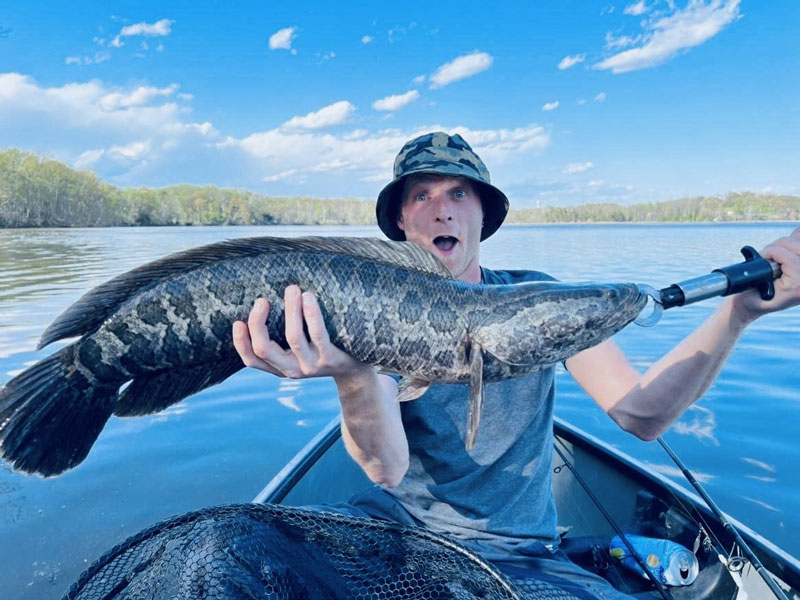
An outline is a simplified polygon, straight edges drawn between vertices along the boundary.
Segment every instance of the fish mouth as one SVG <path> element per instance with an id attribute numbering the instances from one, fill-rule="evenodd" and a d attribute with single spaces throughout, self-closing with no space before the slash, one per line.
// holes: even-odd
<path id="1" fill-rule="evenodd" d="M 456 246 L 459 242 L 459 239 L 457 237 L 449 235 L 441 235 L 436 237 L 432 240 L 435 247 L 439 250 L 445 253 L 451 252 Z"/>

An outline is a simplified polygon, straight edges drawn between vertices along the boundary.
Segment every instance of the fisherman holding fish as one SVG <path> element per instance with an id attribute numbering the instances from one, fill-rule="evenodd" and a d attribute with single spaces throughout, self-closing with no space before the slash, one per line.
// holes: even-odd
<path id="1" fill-rule="evenodd" d="M 568 285 L 542 272 L 490 270 L 480 266 L 480 243 L 500 227 L 508 211 L 508 198 L 491 183 L 485 164 L 460 136 L 434 132 L 407 142 L 396 159 L 393 180 L 379 193 L 377 222 L 390 241 L 362 238 L 239 238 L 190 249 L 135 268 L 91 289 L 53 321 L 43 333 L 38 348 L 69 337 L 74 340 L 24 370 L 0 388 L 0 455 L 13 469 L 49 477 L 74 467 L 85 459 L 110 417 L 150 415 L 220 382 L 247 366 L 292 378 L 333 376 L 342 406 L 342 434 L 347 450 L 376 485 L 342 504 L 324 509 L 421 526 L 452 536 L 501 568 L 521 587 L 553 583 L 580 597 L 612 597 L 617 593 L 602 580 L 572 565 L 559 551 L 552 483 L 554 364 L 564 361 L 568 371 L 615 422 L 641 439 L 655 439 L 708 388 L 745 326 L 762 314 L 800 304 L 800 229 L 766 247 L 763 255 L 781 265 L 773 299 L 767 302 L 751 291 L 728 297 L 705 323 L 641 375 L 609 338 L 639 315 L 647 297 L 631 283 Z"/>
<path id="2" fill-rule="evenodd" d="M 488 383 L 484 387 L 479 443 L 467 450 L 468 387 L 458 383 L 401 381 L 397 379 L 359 361 L 331 343 L 316 296 L 293 285 L 285 289 L 285 335 L 288 351 L 270 337 L 266 324 L 271 306 L 264 299 L 257 300 L 246 323 L 238 320 L 233 327 L 233 343 L 244 365 L 291 378 L 333 376 L 342 406 L 342 432 L 347 451 L 377 485 L 331 510 L 425 527 L 452 536 L 479 553 L 517 581 L 547 581 L 581 598 L 625 598 L 604 580 L 573 565 L 559 549 L 551 478 L 553 434 L 554 367 L 550 366 L 519 377 Z M 764 248 L 763 256 L 780 264 L 783 276 L 775 282 L 775 298 L 766 303 L 753 291 L 727 297 L 707 321 L 642 374 L 633 367 L 615 342 L 608 339 L 565 360 L 566 369 L 592 399 L 623 429 L 644 440 L 654 440 L 709 388 L 746 325 L 761 315 L 800 304 L 800 228 Z M 406 143 L 395 160 L 394 178 L 380 193 L 376 208 L 378 224 L 389 239 L 411 241 L 439 257 L 455 279 L 472 284 L 513 284 L 554 279 L 542 272 L 489 270 L 480 266 L 480 243 L 498 230 L 508 211 L 508 198 L 491 183 L 487 167 L 462 137 L 438 132 L 420 136 Z M 414 402 L 397 403 L 398 393 L 403 400 L 417 398 Z"/>

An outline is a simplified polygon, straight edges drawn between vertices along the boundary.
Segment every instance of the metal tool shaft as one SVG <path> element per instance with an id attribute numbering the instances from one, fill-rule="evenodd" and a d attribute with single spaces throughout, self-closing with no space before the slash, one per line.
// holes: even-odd
<path id="1" fill-rule="evenodd" d="M 662 299 L 665 309 L 676 305 L 671 302 L 671 294 L 675 292 L 670 288 L 677 287 L 682 293 L 683 301 L 680 305 L 690 304 L 710 298 L 730 294 L 731 280 L 723 271 L 716 271 L 709 274 L 679 282 L 661 291 Z M 780 265 L 773 261 L 766 261 L 771 269 L 773 279 L 779 278 L 781 274 Z M 750 276 L 750 271 L 744 270 L 742 274 L 746 277 Z"/>

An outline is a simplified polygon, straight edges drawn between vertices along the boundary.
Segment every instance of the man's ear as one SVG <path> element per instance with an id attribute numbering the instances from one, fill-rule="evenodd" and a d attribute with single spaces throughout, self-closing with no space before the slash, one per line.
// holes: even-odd
<path id="1" fill-rule="evenodd" d="M 405 231 L 404 226 L 404 222 L 402 214 L 402 212 L 399 212 L 397 219 L 397 224 L 398 228 L 402 231 Z"/>

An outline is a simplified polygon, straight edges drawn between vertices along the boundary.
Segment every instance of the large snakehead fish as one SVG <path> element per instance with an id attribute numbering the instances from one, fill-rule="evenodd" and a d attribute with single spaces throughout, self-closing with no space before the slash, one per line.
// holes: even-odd
<path id="1" fill-rule="evenodd" d="M 0 454 L 17 469 L 47 476 L 58 474 L 82 462 L 110 416 L 133 416 L 154 413 L 223 380 L 244 367 L 232 344 L 232 322 L 245 319 L 257 297 L 269 299 L 268 335 L 286 348 L 283 292 L 291 283 L 316 293 L 332 343 L 361 361 L 402 376 L 398 400 L 410 400 L 421 395 L 433 381 L 463 382 L 471 384 L 467 446 L 472 448 L 477 433 L 484 383 L 521 375 L 562 360 L 611 336 L 637 316 L 646 300 L 634 284 L 572 286 L 549 282 L 493 286 L 468 284 L 454 279 L 437 257 L 412 243 L 359 238 L 261 238 L 226 241 L 185 251 L 129 271 L 91 290 L 62 314 L 42 333 L 39 348 L 62 338 L 81 337 L 12 379 L 0 392 Z"/>

